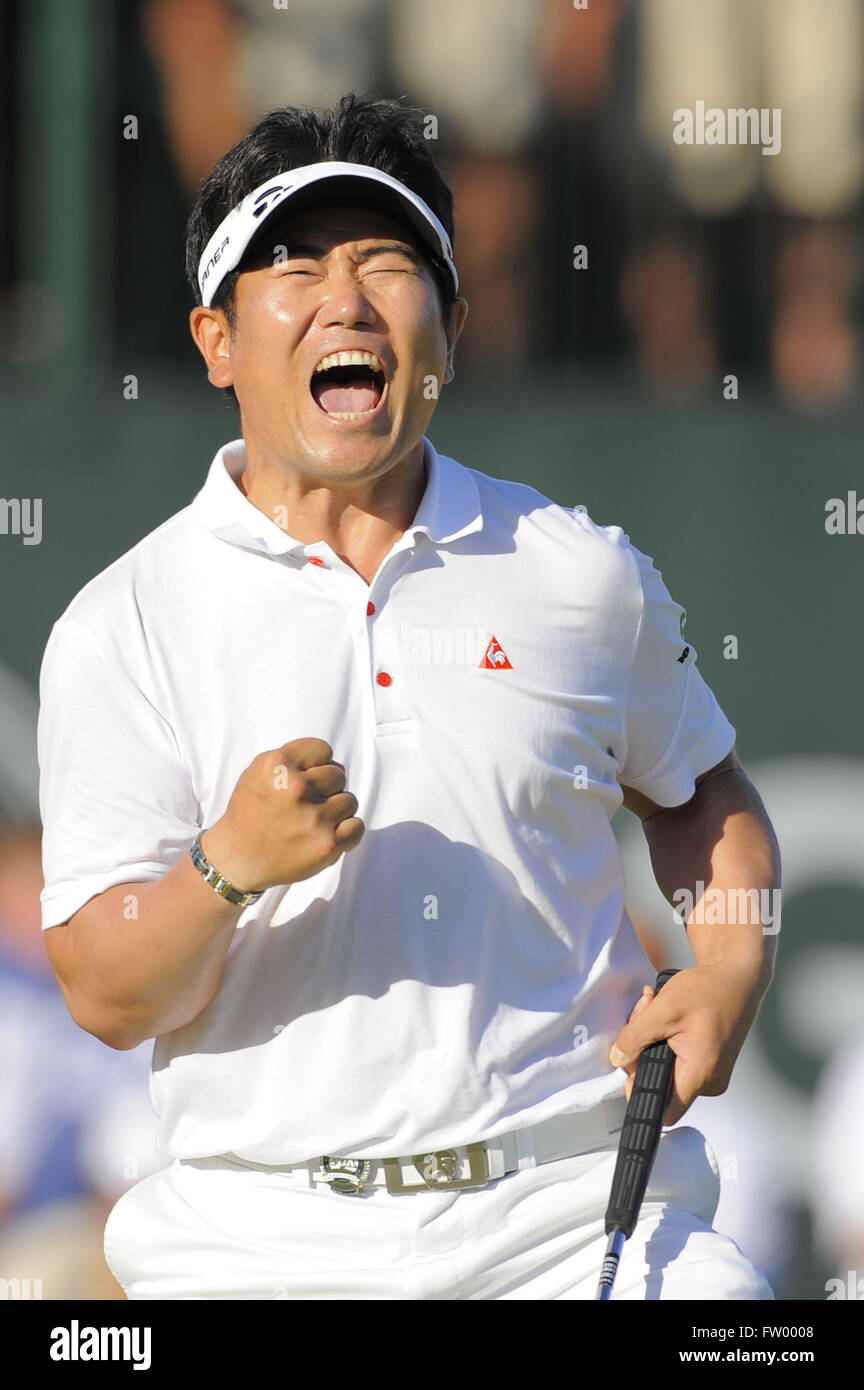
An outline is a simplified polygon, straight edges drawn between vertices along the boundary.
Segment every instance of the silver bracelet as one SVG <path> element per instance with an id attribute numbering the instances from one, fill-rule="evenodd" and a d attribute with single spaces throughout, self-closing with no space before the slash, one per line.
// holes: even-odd
<path id="1" fill-rule="evenodd" d="M 201 835 L 199 834 L 190 850 L 192 862 L 204 880 L 223 898 L 233 904 L 244 907 L 258 900 L 265 890 L 253 892 L 245 892 L 234 887 L 206 858 L 201 847 Z"/>

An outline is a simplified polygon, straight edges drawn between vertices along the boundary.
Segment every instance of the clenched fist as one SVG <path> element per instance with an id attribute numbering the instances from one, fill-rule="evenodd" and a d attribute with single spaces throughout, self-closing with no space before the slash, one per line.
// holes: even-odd
<path id="1" fill-rule="evenodd" d="M 332 760 L 332 748 L 323 740 L 309 737 L 292 740 L 280 748 L 260 753 L 240 776 L 224 815 L 200 836 L 204 857 L 239 890 L 254 892 L 307 879 L 336 862 L 341 854 L 357 845 L 366 829 L 357 815 L 358 800 L 346 789 L 345 767 Z"/>

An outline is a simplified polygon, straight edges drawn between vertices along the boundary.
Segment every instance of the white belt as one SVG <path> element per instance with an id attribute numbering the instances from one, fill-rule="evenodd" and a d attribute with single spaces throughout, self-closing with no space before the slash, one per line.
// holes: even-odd
<path id="1" fill-rule="evenodd" d="M 606 1100 L 589 1110 L 558 1115 L 531 1127 L 472 1144 L 408 1156 L 368 1159 L 328 1156 L 290 1165 L 256 1163 L 231 1153 L 223 1156 L 231 1162 L 264 1171 L 289 1173 L 310 1184 L 326 1183 L 333 1191 L 361 1196 L 366 1188 L 385 1187 L 393 1194 L 410 1194 L 423 1191 L 481 1187 L 516 1170 L 529 1168 L 605 1146 L 610 1136 L 622 1128 L 627 1104 L 624 1095 Z"/>

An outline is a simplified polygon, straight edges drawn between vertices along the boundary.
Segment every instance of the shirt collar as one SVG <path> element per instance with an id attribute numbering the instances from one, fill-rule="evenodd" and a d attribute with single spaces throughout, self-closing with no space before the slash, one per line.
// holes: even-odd
<path id="1" fill-rule="evenodd" d="M 201 525 L 218 537 L 237 546 L 274 555 L 303 554 L 315 548 L 316 542 L 303 542 L 290 535 L 242 494 L 237 482 L 245 467 L 245 442 L 240 438 L 223 446 L 213 459 L 205 483 L 191 504 L 192 514 Z M 427 485 L 414 518 L 404 534 L 423 533 L 435 544 L 446 544 L 482 528 L 483 520 L 478 489 L 471 471 L 452 459 L 438 454 L 430 440 L 424 436 L 424 460 L 427 471 Z"/>

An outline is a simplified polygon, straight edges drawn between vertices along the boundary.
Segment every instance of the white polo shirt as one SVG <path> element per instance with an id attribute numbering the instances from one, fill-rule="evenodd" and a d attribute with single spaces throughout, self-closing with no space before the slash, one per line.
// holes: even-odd
<path id="1" fill-rule="evenodd" d="M 191 1024 L 156 1039 L 151 1083 L 163 1150 L 181 1158 L 230 1152 L 263 1163 L 293 1163 L 329 1153 L 371 1158 L 427 1151 L 495 1136 L 623 1092 L 623 1073 L 608 1066 L 608 1050 L 652 970 L 625 912 L 622 865 L 610 824 L 626 782 L 667 807 L 690 799 L 697 776 L 729 753 L 736 735 L 694 664 L 696 652 L 681 634 L 682 614 L 650 562 L 617 527 L 600 527 L 522 484 L 495 479 L 440 455 L 424 440 L 428 482 L 416 516 L 368 584 L 324 543 L 298 542 L 246 499 L 234 482 L 245 466 L 242 440 L 220 450 L 195 500 L 85 585 L 53 627 L 43 660 L 38 737 L 44 841 L 43 928 L 64 922 L 91 897 L 116 884 L 158 878 L 224 813 L 238 777 L 258 753 L 306 735 L 325 739 L 344 766 L 366 828 L 360 845 L 308 881 L 269 890 L 240 916 L 217 997 Z"/>

